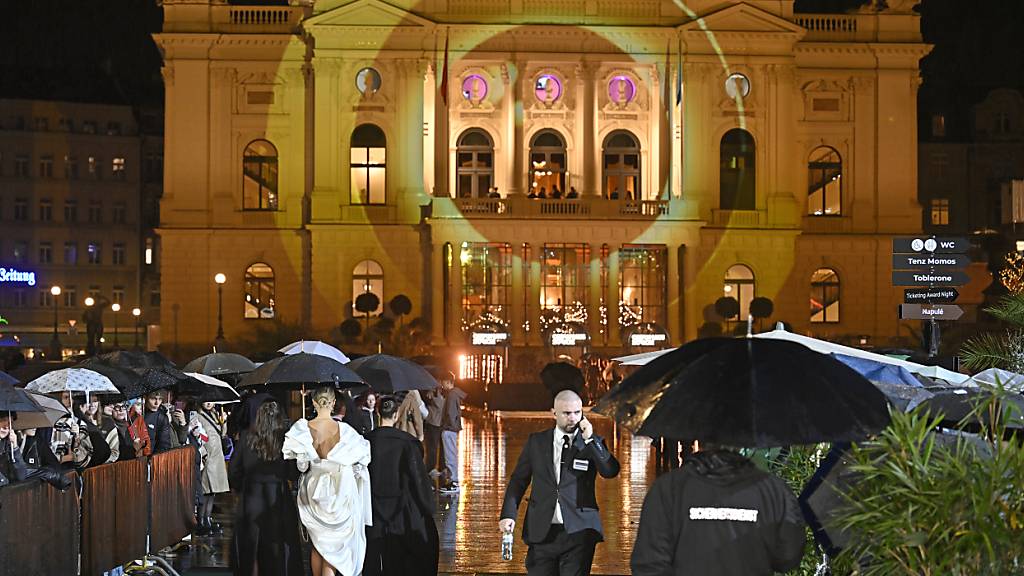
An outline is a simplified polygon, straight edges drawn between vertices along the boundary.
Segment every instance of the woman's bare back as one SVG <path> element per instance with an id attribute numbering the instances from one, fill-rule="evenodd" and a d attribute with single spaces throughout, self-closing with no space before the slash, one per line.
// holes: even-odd
<path id="1" fill-rule="evenodd" d="M 315 450 L 321 459 L 325 459 L 340 440 L 340 429 L 337 422 L 330 418 L 317 418 L 309 421 L 310 432 Z"/>

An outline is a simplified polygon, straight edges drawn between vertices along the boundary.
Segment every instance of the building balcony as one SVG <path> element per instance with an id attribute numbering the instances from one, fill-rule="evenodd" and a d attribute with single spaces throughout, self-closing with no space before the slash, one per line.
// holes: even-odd
<path id="1" fill-rule="evenodd" d="M 919 16 L 915 14 L 867 14 L 795 14 L 794 22 L 808 31 L 802 41 L 810 42 L 920 42 Z"/>
<path id="2" fill-rule="evenodd" d="M 670 204 L 668 200 L 611 200 L 602 198 L 552 199 L 534 199 L 521 196 L 508 198 L 433 198 L 433 218 L 549 219 L 638 220 L 650 220 L 669 215 Z"/>
<path id="3" fill-rule="evenodd" d="M 294 31 L 298 26 L 303 16 L 303 7 L 279 6 L 213 6 L 212 11 L 212 23 L 216 31 L 230 33 L 247 33 L 251 34 L 268 33 L 288 34 Z"/>

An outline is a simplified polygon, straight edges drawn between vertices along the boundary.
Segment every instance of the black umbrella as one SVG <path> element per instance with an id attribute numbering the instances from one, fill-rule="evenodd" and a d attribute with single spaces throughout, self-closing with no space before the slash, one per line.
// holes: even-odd
<path id="1" fill-rule="evenodd" d="M 932 388 L 928 390 L 934 395 L 921 403 L 921 409 L 937 416 L 941 415 L 943 421 L 946 425 L 954 427 L 962 421 L 970 428 L 976 427 L 980 424 L 978 415 L 971 416 L 976 405 L 991 398 L 991 392 L 982 388 Z M 1007 427 L 1014 428 L 1024 428 L 1024 396 L 1016 393 L 1007 393 L 1003 401 L 1010 404 L 1008 412 L 1009 418 L 1006 423 Z M 981 419 L 988 418 L 988 413 L 980 414 Z"/>
<path id="2" fill-rule="evenodd" d="M 12 386 L 20 383 L 20 381 L 12 376 L 0 370 L 0 384 L 8 384 Z"/>
<path id="3" fill-rule="evenodd" d="M 43 410 L 32 398 L 30 394 L 23 389 L 15 388 L 14 385 L 8 382 L 0 382 L 0 411 L 11 412 L 42 412 Z"/>
<path id="4" fill-rule="evenodd" d="M 582 371 L 574 365 L 564 362 L 552 362 L 545 365 L 540 374 L 542 382 L 549 391 L 554 396 L 563 390 L 572 390 L 582 397 L 584 395 L 585 381 Z"/>
<path id="5" fill-rule="evenodd" d="M 301 389 L 305 387 L 320 384 L 329 384 L 341 387 L 352 387 L 367 384 L 360 376 L 349 368 L 333 359 L 315 354 L 305 353 L 282 356 L 268 361 L 255 370 L 242 377 L 238 387 L 247 388 L 266 385 L 290 389 Z"/>
<path id="6" fill-rule="evenodd" d="M 93 357 L 82 362 L 79 366 L 104 375 L 120 390 L 125 399 L 137 398 L 159 390 L 172 390 L 181 395 L 199 396 L 208 386 L 188 376 L 174 366 L 171 362 L 157 352 L 119 351 Z"/>
<path id="7" fill-rule="evenodd" d="M 256 369 L 255 363 L 243 356 L 232 353 L 212 353 L 197 358 L 185 365 L 183 372 L 192 372 L 216 377 L 237 375 L 251 372 Z"/>
<path id="8" fill-rule="evenodd" d="M 640 435 L 653 437 L 690 438 L 732 446 L 766 447 L 825 442 L 857 441 L 879 432 L 890 422 L 885 396 L 867 380 L 834 358 L 813 351 L 802 345 L 787 341 L 744 338 L 709 338 L 692 342 L 649 363 L 610 391 L 597 405 L 596 411 L 612 417 Z"/>
<path id="9" fill-rule="evenodd" d="M 351 361 L 347 365 L 364 379 L 372 389 L 379 393 L 391 393 L 412 390 L 432 390 L 438 386 L 438 382 L 427 369 L 418 364 L 406 359 L 383 354 L 376 354 L 359 358 Z"/>

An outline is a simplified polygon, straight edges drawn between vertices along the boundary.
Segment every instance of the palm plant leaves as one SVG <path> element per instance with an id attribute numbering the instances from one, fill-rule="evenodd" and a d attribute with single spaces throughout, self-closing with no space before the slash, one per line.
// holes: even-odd
<path id="1" fill-rule="evenodd" d="M 970 370 L 975 371 L 991 368 L 999 368 L 1019 372 L 1024 368 L 1024 294 L 1012 294 L 1003 298 L 994 306 L 987 308 L 986 312 L 995 318 L 1010 325 L 1010 329 L 1002 333 L 984 333 L 969 339 L 964 345 L 961 351 L 961 359 L 964 366 Z"/>

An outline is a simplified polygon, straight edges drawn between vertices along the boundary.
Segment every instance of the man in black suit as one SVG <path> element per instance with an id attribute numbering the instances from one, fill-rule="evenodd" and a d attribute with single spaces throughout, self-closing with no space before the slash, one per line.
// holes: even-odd
<path id="1" fill-rule="evenodd" d="M 518 505 L 532 480 L 533 486 L 524 522 L 523 539 L 530 546 L 525 560 L 529 576 L 589 576 L 596 544 L 604 538 L 594 490 L 596 474 L 609 479 L 619 474 L 619 464 L 605 446 L 602 437 L 594 435 L 591 423 L 583 417 L 581 398 L 572 390 L 564 390 L 555 397 L 552 413 L 557 424 L 554 428 L 531 434 L 524 447 L 509 481 L 504 498 L 499 526 L 502 532 L 511 532 L 514 528 Z"/>

